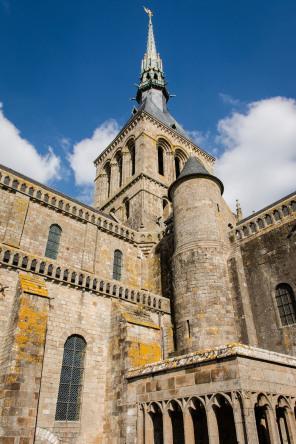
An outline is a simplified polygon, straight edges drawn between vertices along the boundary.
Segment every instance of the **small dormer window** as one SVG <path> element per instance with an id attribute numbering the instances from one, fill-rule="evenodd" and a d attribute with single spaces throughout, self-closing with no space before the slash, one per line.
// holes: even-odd
<path id="1" fill-rule="evenodd" d="M 171 126 L 171 128 L 175 130 L 176 129 L 176 125 L 173 123 Z"/>

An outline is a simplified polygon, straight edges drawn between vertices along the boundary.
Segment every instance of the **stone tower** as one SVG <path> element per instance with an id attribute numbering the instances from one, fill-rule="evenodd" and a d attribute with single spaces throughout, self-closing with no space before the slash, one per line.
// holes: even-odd
<path id="1" fill-rule="evenodd" d="M 167 104 L 170 97 L 166 84 L 162 63 L 156 48 L 151 17 L 149 12 L 149 21 L 147 49 L 141 67 L 140 80 L 135 99 L 138 103 L 138 107 L 133 109 L 132 115 L 118 135 L 104 151 L 95 160 L 96 171 L 94 201 L 94 207 L 115 216 L 127 226 L 140 231 L 156 231 L 163 227 L 163 222 L 170 214 L 167 194 L 169 186 L 177 177 L 191 153 L 201 159 L 204 165 L 211 171 L 214 158 L 200 149 L 168 111 Z"/>
<path id="2" fill-rule="evenodd" d="M 227 268 L 227 258 L 229 254 L 229 248 L 224 239 L 221 213 L 223 203 L 221 195 L 223 191 L 223 184 L 218 178 L 208 172 L 205 167 L 195 158 L 191 156 L 186 163 L 184 168 L 179 176 L 170 187 L 169 194 L 173 204 L 174 222 L 175 249 L 173 259 L 174 304 L 177 348 L 179 353 L 186 353 L 209 348 L 237 341 Z"/>

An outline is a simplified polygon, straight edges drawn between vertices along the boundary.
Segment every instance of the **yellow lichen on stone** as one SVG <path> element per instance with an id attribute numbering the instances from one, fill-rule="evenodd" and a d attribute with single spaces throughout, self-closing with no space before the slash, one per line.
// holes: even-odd
<path id="1" fill-rule="evenodd" d="M 130 338 L 131 342 L 129 349 L 128 355 L 130 360 L 131 367 L 134 368 L 140 367 L 146 364 L 157 362 L 161 360 L 161 349 L 159 343 L 156 342 L 150 343 L 139 342 L 137 338 Z"/>
<path id="2" fill-rule="evenodd" d="M 47 290 L 44 282 L 38 279 L 28 276 L 20 274 L 19 277 L 22 291 L 27 293 L 34 294 L 45 297 L 50 297 L 48 296 L 48 292 Z"/>

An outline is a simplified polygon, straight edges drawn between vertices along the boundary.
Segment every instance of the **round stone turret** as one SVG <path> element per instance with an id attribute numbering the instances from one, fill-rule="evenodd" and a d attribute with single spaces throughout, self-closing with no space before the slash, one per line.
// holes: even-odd
<path id="1" fill-rule="evenodd" d="M 223 237 L 221 210 L 223 206 L 222 202 L 223 184 L 218 178 L 209 173 L 201 163 L 194 157 L 190 157 L 176 181 L 169 187 L 169 196 L 173 203 L 175 248 L 173 259 L 174 306 L 177 349 L 179 353 L 187 353 L 205 349 L 233 342 L 237 340 L 227 269 L 227 258 L 229 254 L 229 248 Z"/>

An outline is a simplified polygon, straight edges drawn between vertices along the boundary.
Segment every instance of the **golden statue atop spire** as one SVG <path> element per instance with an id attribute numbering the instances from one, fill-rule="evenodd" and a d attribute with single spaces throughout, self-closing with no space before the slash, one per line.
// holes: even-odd
<path id="1" fill-rule="evenodd" d="M 151 19 L 151 18 L 153 15 L 152 11 L 147 8 L 144 6 L 143 7 L 145 11 L 148 15 L 150 19 Z"/>

